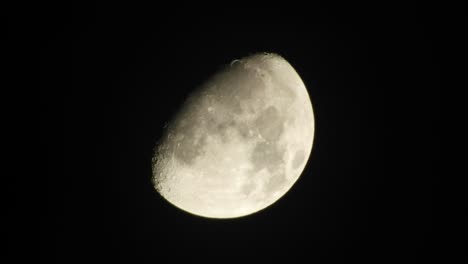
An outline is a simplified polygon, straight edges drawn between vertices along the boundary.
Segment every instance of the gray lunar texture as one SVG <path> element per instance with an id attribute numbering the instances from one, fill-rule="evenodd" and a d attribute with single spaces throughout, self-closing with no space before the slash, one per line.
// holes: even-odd
<path id="1" fill-rule="evenodd" d="M 277 201 L 294 185 L 304 169 L 311 152 L 314 134 L 314 119 L 311 101 L 305 86 L 297 72 L 284 58 L 275 54 L 262 53 L 235 60 L 221 71 L 217 73 L 190 95 L 180 110 L 168 124 L 162 137 L 156 147 L 153 162 L 153 182 L 156 189 L 168 202 L 183 210 L 196 215 L 212 218 L 231 218 L 249 215 L 265 208 Z"/>

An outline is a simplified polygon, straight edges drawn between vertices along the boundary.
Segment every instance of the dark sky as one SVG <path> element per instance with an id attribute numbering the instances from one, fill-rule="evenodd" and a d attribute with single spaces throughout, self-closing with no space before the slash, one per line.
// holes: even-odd
<path id="1" fill-rule="evenodd" d="M 95 5 L 47 6 L 36 22 L 40 52 L 40 139 L 47 162 L 45 202 L 40 209 L 40 257 L 54 263 L 81 263 L 88 260 L 97 260 L 103 263 L 157 263 L 163 255 L 181 258 L 224 260 L 233 258 L 265 260 L 280 255 L 292 258 L 305 257 L 313 262 L 329 257 L 347 260 L 351 258 L 373 260 L 430 257 L 437 242 L 436 222 L 434 210 L 439 172 L 439 90 L 441 82 L 438 50 L 440 19 L 437 8 L 373 6 L 306 6 L 292 10 L 279 6 L 264 8 L 221 6 L 215 11 L 209 8 L 200 11 L 190 7 L 169 8 L 157 5 Z M 163 125 L 188 93 L 215 71 L 236 58 L 263 51 L 279 53 L 294 66 L 307 86 L 315 111 L 316 131 L 312 153 L 302 177 L 285 196 L 269 208 L 251 216 L 232 220 L 213 220 L 192 216 L 173 207 L 155 192 L 150 182 L 152 150 Z"/>

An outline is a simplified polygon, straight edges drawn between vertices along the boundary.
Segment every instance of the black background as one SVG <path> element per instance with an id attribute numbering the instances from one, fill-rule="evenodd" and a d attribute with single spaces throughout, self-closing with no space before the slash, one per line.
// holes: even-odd
<path id="1" fill-rule="evenodd" d="M 91 260 L 113 263 L 155 263 L 163 257 L 224 260 L 242 256 L 247 262 L 253 257 L 261 261 L 281 255 L 289 259 L 304 257 L 312 261 L 330 257 L 347 260 L 353 257 L 375 261 L 406 258 L 417 260 L 437 256 L 437 220 L 434 215 L 438 179 L 439 149 L 439 111 L 440 65 L 437 51 L 441 16 L 437 9 L 421 6 L 333 6 L 314 5 L 288 9 L 280 5 L 267 8 L 240 7 L 233 2 L 201 10 L 186 6 L 171 8 L 160 5 L 99 5 L 45 6 L 34 26 L 40 51 L 40 140 L 46 161 L 46 196 L 40 210 L 40 257 L 53 263 L 80 263 Z M 266 210 L 244 218 L 228 220 L 211 220 L 190 215 L 173 207 L 155 192 L 150 182 L 152 150 L 164 124 L 189 92 L 222 66 L 237 58 L 262 51 L 279 53 L 294 66 L 307 86 L 314 107 L 316 131 L 312 153 L 303 175 L 285 196 Z"/>

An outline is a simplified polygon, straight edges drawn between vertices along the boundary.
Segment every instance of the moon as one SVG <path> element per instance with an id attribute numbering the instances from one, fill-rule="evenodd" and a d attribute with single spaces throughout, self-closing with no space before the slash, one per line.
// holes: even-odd
<path id="1" fill-rule="evenodd" d="M 152 165 L 153 173 L 152 178 L 154 186 L 158 193 L 173 205 L 191 214 L 209 218 L 235 218 L 255 213 L 273 204 L 288 192 L 302 174 L 311 153 L 315 128 L 312 104 L 305 85 L 296 71 L 284 58 L 277 54 L 261 53 L 252 55 L 233 61 L 222 70 L 216 73 L 190 95 L 177 113 L 166 126 L 162 137 L 156 145 Z"/>

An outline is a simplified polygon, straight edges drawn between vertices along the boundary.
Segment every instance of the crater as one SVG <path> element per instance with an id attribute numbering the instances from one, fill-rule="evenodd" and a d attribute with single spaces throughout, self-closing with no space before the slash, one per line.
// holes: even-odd
<path id="1" fill-rule="evenodd" d="M 254 135 L 253 131 L 247 124 L 243 122 L 238 122 L 235 128 L 237 129 L 238 133 L 241 137 L 243 139 L 248 139 L 253 137 Z"/>
<path id="2" fill-rule="evenodd" d="M 196 116 L 184 116 L 178 119 L 174 119 L 175 127 L 169 126 L 166 138 L 167 142 L 166 144 L 168 153 L 173 154 L 175 158 L 183 163 L 188 164 L 192 164 L 196 158 L 204 153 L 203 149 L 206 144 L 206 133 L 201 133 L 198 124 L 202 121 L 199 117 L 195 115 Z"/>
<path id="3" fill-rule="evenodd" d="M 187 164 L 193 164 L 193 161 L 199 156 L 203 154 L 203 150 L 206 143 L 206 135 L 201 135 L 198 139 L 191 135 L 192 141 L 189 137 L 185 137 L 179 141 L 175 141 L 173 148 L 175 149 L 174 154 L 177 159 Z"/>

